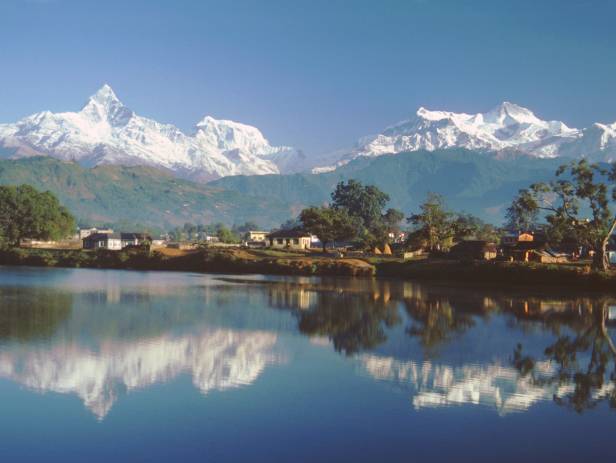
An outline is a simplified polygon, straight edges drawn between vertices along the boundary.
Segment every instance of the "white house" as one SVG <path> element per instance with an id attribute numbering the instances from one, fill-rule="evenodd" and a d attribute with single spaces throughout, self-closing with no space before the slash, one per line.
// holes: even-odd
<path id="1" fill-rule="evenodd" d="M 269 244 L 271 248 L 303 250 L 310 249 L 311 245 L 311 234 L 300 230 L 278 230 L 280 231 L 273 232 L 268 235 Z"/>

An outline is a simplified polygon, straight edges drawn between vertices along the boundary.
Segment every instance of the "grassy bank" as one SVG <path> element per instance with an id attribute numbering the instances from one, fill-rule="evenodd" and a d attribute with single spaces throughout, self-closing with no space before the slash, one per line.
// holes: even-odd
<path id="1" fill-rule="evenodd" d="M 51 250 L 14 248 L 0 251 L 0 265 L 11 265 L 80 268 L 132 269 L 137 270 L 167 270 L 180 271 L 247 274 L 251 273 L 293 275 L 331 275 L 354 276 L 374 276 L 375 270 L 373 266 L 361 260 L 355 259 L 333 259 L 325 257 L 314 257 L 291 253 L 236 249 L 205 249 L 179 253 L 170 253 L 154 251 L 132 250 L 117 251 Z"/>
<path id="2" fill-rule="evenodd" d="M 397 278 L 430 281 L 468 286 L 486 286 L 558 289 L 562 290 L 616 292 L 616 272 L 605 273 L 592 271 L 586 266 L 499 262 L 460 262 L 452 260 L 437 260 L 427 259 L 408 262 L 392 258 L 367 259 L 337 258 L 281 251 L 228 248 L 212 248 L 188 251 L 164 249 L 148 252 L 142 250 L 106 251 L 19 249 L 0 250 L 0 265 L 20 265 L 53 267 L 183 271 L 237 274 L 263 274 L 319 276 L 349 276 Z"/>

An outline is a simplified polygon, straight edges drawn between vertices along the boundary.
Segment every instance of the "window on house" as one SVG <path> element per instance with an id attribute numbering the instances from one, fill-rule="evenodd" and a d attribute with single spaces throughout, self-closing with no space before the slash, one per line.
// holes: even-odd
<path id="1" fill-rule="evenodd" d="M 280 238 L 279 238 L 276 240 L 278 244 L 284 244 L 284 239 Z"/>
<path id="2" fill-rule="evenodd" d="M 293 244 L 298 245 L 299 243 L 299 239 L 295 238 L 294 240 L 293 238 Z"/>

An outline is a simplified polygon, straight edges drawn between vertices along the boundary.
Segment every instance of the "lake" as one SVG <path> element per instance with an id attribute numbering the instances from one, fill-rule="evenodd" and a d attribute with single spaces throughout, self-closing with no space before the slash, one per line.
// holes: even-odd
<path id="1" fill-rule="evenodd" d="M 61 461 L 65 462 L 160 461 L 374 462 L 379 461 L 531 462 L 609 460 L 616 458 L 613 435 L 616 424 L 616 385 L 614 373 L 616 301 L 609 298 L 487 289 L 467 289 L 403 281 L 211 275 L 181 273 L 72 269 L 0 268 L 0 461 Z"/>

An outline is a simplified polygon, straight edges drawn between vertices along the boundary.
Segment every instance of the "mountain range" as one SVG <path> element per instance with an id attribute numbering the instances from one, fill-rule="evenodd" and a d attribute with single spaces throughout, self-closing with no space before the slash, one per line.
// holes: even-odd
<path id="1" fill-rule="evenodd" d="M 203 181 L 230 175 L 284 173 L 292 170 L 302 164 L 303 152 L 287 147 L 272 146 L 257 128 L 231 121 L 219 120 L 207 116 L 197 123 L 193 133 L 188 135 L 173 125 L 165 124 L 140 116 L 122 104 L 110 86 L 104 84 L 86 103 L 79 112 L 54 113 L 45 111 L 29 116 L 13 124 L 0 124 L 0 151 L 7 157 L 15 158 L 40 155 L 47 155 L 61 160 L 74 161 L 84 166 L 93 166 L 103 164 L 126 165 L 142 165 L 167 169 L 181 177 Z"/>
<path id="2" fill-rule="evenodd" d="M 218 120 L 208 115 L 196 124 L 192 133 L 188 134 L 171 124 L 164 124 L 138 115 L 122 103 L 109 85 L 103 85 L 86 103 L 80 111 L 56 113 L 44 111 L 24 118 L 15 123 L 0 124 L 0 157 L 17 158 L 42 155 L 75 162 L 87 167 L 104 164 L 121 165 L 141 165 L 165 169 L 182 178 L 203 182 L 234 175 L 286 174 L 311 171 L 317 173 L 331 171 L 356 159 L 423 150 L 431 151 L 449 148 L 461 148 L 487 152 L 498 159 L 513 155 L 543 158 L 573 158 L 586 157 L 594 161 L 610 162 L 616 158 L 616 124 L 596 123 L 585 129 L 570 128 L 562 121 L 543 121 L 530 110 L 509 102 L 502 103 L 486 113 L 468 114 L 419 108 L 412 117 L 387 128 L 378 134 L 361 138 L 353 147 L 322 155 L 306 155 L 301 149 L 272 145 L 257 128 L 229 120 Z"/>

